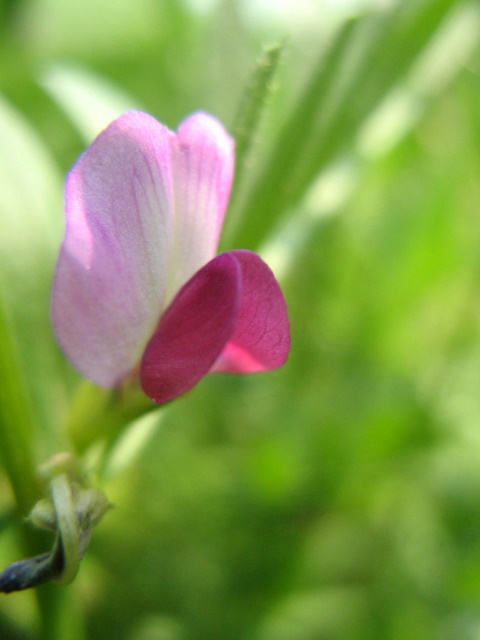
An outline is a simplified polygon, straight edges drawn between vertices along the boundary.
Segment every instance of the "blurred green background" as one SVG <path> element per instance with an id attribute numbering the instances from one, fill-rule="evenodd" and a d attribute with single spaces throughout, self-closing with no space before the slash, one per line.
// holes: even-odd
<path id="1" fill-rule="evenodd" d="M 221 248 L 244 247 L 259 251 L 277 273 L 289 305 L 293 346 L 288 364 L 277 372 L 246 377 L 210 376 L 186 396 L 133 425 L 111 455 L 100 482 L 116 506 L 99 525 L 75 583 L 63 592 L 68 599 L 58 638 L 138 640 L 479 640 L 480 630 L 480 4 L 474 0 L 401 0 L 394 2 L 179 0 L 3 0 L 0 18 L 0 419 L 7 434 L 28 423 L 33 462 L 39 464 L 58 448 L 65 419 L 79 378 L 56 348 L 49 321 L 49 290 L 63 227 L 62 188 L 65 173 L 95 134 L 122 110 L 141 107 L 172 128 L 191 112 L 201 108 L 219 117 L 237 138 L 237 177 Z M 34 593 L 0 597 L 0 637 L 4 640 L 37 639 L 40 625 Z M 5 565 L 20 557 L 19 532 L 30 527 L 17 518 L 9 476 L 0 474 L 0 564 Z M 39 588 L 40 600 L 63 588 Z"/>

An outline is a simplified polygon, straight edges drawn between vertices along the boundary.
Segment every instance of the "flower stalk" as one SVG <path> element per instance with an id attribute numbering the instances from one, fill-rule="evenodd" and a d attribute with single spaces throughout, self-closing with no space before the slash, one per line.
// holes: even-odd
<path id="1" fill-rule="evenodd" d="M 79 455 L 83 454 L 93 445 L 104 439 L 115 439 L 130 422 L 153 410 L 158 409 L 156 405 L 152 404 L 139 387 L 127 386 L 112 390 L 99 387 L 85 380 L 79 387 L 73 399 L 65 428 L 74 450 Z"/>

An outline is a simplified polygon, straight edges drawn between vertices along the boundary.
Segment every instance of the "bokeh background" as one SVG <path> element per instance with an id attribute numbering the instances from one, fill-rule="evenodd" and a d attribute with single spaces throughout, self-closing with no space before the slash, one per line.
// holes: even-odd
<path id="1" fill-rule="evenodd" d="M 116 446 L 99 478 L 115 507 L 98 526 L 76 582 L 61 593 L 68 601 L 56 635 L 71 640 L 479 640 L 480 634 L 480 6 L 476 0 L 404 0 L 377 3 L 316 0 L 2 0 L 0 20 L 0 413 L 4 433 L 16 431 L 22 411 L 29 410 L 34 428 L 29 437 L 35 463 L 41 463 L 62 444 L 64 422 L 80 379 L 55 346 L 49 318 L 49 290 L 63 227 L 62 188 L 65 173 L 96 133 L 124 109 L 143 108 L 173 129 L 190 112 L 203 108 L 221 119 L 237 139 L 237 177 L 221 246 L 255 249 L 270 263 L 285 290 L 291 320 L 292 348 L 288 364 L 277 372 L 246 377 L 210 376 L 186 396 L 132 425 Z M 0 597 L 1 640 L 35 639 L 40 632 L 36 594 L 30 592 Z M 0 561 L 4 566 L 20 557 L 19 531 L 30 526 L 17 518 L 9 475 L 0 473 Z M 84 463 L 95 467 L 93 452 Z"/>

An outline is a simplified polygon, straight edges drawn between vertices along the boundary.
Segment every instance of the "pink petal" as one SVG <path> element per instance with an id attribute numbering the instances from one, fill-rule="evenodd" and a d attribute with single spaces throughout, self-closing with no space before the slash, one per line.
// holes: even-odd
<path id="1" fill-rule="evenodd" d="M 236 327 L 226 346 L 212 368 L 212 371 L 224 371 L 234 373 L 250 373 L 278 368 L 286 362 L 290 347 L 290 331 L 286 304 L 281 290 L 271 270 L 256 253 L 244 250 L 235 250 L 228 253 L 238 261 L 241 272 L 241 302 Z"/>
<path id="2" fill-rule="evenodd" d="M 180 125 L 177 135 L 172 138 L 172 161 L 174 184 L 175 222 L 175 232 L 173 241 L 168 293 L 167 298 L 171 300 L 183 284 L 204 265 L 215 256 L 220 233 L 232 183 L 234 163 L 234 149 L 233 140 L 218 121 L 204 113 L 196 113 L 188 118 Z"/>
<path id="3" fill-rule="evenodd" d="M 158 328 L 146 348 L 141 365 L 140 377 L 142 386 L 147 395 L 158 403 L 168 402 L 193 387 L 210 371 L 225 371 L 237 373 L 248 373 L 280 367 L 286 360 L 290 346 L 289 327 L 285 301 L 272 272 L 259 256 L 249 251 L 239 250 L 221 254 L 196 273 L 177 295 L 161 319 Z"/>
<path id="4" fill-rule="evenodd" d="M 138 112 L 130 112 L 121 116 L 100 134 L 72 168 L 66 183 L 66 231 L 57 266 L 53 288 L 52 309 L 53 323 L 59 343 L 71 361 L 86 377 L 103 386 L 115 386 L 139 361 L 146 343 L 154 331 L 164 304 L 167 268 L 171 250 L 172 222 L 171 132 L 149 115 Z"/>
<path id="5" fill-rule="evenodd" d="M 193 276 L 189 282 L 181 289 L 161 319 L 158 328 L 148 344 L 141 363 L 140 378 L 142 386 L 146 394 L 157 403 L 164 403 L 169 401 L 193 387 L 211 368 L 234 331 L 240 304 L 241 278 L 239 262 L 229 252 L 215 258 Z"/>

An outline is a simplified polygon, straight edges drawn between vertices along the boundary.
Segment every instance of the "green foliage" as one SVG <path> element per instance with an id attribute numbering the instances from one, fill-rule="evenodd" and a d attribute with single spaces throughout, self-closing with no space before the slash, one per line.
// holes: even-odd
<path id="1" fill-rule="evenodd" d="M 67 603 L 53 605 L 49 586 L 38 589 L 38 602 L 27 593 L 0 599 L 0 634 L 3 640 L 39 638 L 39 610 L 59 639 L 69 623 L 78 639 L 111 637 L 126 640 L 321 640 L 477 638 L 479 633 L 480 363 L 479 319 L 480 17 L 477 2 L 465 0 L 408 0 L 342 20 L 326 30 L 326 1 L 307 25 L 288 24 L 272 36 L 286 48 L 268 45 L 259 26 L 248 21 L 240 3 L 222 2 L 203 14 L 186 2 L 25 0 L 6 4 L 0 20 L 0 382 L 1 458 L 6 472 L 0 476 L 0 562 L 6 565 L 22 553 L 23 542 L 11 513 L 17 501 L 24 516 L 39 489 L 33 469 L 67 441 L 63 427 L 69 410 L 73 437 L 87 467 L 100 471 L 110 500 L 117 505 L 98 526 Z M 288 364 L 277 372 L 243 378 L 210 375 L 191 393 L 124 432 L 122 441 L 109 422 L 97 429 L 108 441 L 95 441 L 96 393 L 84 386 L 56 348 L 49 320 L 49 293 L 62 226 L 62 177 L 93 134 L 123 109 L 140 105 L 174 128 L 187 113 L 204 108 L 235 125 L 240 172 L 223 246 L 259 248 L 280 278 L 287 297 L 292 326 L 292 351 Z M 93 415 L 82 432 L 82 401 Z M 117 420 L 127 422 L 138 413 L 130 406 Z"/>
<path id="2" fill-rule="evenodd" d="M 283 51 L 283 45 L 275 45 L 266 49 L 258 59 L 253 77 L 247 87 L 244 100 L 240 104 L 238 112 L 232 128 L 232 132 L 236 140 L 235 153 L 236 164 L 235 171 L 235 189 L 238 189 L 239 182 L 248 160 L 248 155 L 255 143 L 255 136 L 258 130 L 259 122 L 269 97 L 274 88 L 273 79 Z"/>

